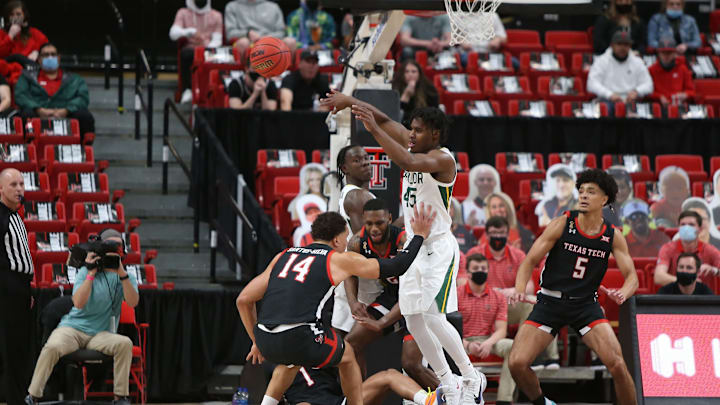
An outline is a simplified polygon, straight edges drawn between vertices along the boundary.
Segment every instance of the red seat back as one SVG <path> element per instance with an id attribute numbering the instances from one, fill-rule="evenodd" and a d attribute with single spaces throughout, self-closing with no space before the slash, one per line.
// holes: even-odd
<path id="1" fill-rule="evenodd" d="M 655 159 L 655 165 L 656 175 L 659 177 L 660 172 L 666 167 L 671 166 L 676 166 L 680 167 L 686 171 L 691 181 L 705 181 L 707 178 L 707 174 L 704 170 L 703 158 L 699 155 L 677 154 L 669 154 L 667 155 L 657 155 Z"/>

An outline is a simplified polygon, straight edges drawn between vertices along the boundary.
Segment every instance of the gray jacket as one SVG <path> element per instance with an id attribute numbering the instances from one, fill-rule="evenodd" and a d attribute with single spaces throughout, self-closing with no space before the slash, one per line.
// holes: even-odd
<path id="1" fill-rule="evenodd" d="M 246 36 L 250 30 L 256 31 L 261 37 L 266 36 L 281 38 L 285 37 L 285 29 L 284 18 L 281 9 L 275 2 L 264 0 L 235 0 L 228 3 L 225 8 L 224 19 L 227 40 L 232 40 Z"/>

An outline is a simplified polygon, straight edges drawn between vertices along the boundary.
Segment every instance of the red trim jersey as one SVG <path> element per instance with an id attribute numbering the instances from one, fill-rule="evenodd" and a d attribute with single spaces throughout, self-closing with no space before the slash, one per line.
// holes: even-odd
<path id="1" fill-rule="evenodd" d="M 566 211 L 567 218 L 565 227 L 561 236 L 550 251 L 541 274 L 540 286 L 547 289 L 561 292 L 570 297 L 589 297 L 596 293 L 605 274 L 612 249 L 615 230 L 611 223 L 604 219 L 601 232 L 595 235 L 585 234 L 578 225 L 578 211 Z"/>

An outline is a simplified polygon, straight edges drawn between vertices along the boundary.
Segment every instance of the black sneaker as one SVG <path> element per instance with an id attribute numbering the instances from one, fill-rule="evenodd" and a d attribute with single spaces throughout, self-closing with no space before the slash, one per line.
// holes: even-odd
<path id="1" fill-rule="evenodd" d="M 559 359 L 550 359 L 544 362 L 545 370 L 557 370 L 560 368 Z"/>
<path id="2" fill-rule="evenodd" d="M 37 405 L 38 403 L 38 401 L 29 394 L 25 397 L 24 402 L 27 405 Z"/>
<path id="3" fill-rule="evenodd" d="M 119 399 L 113 400 L 112 403 L 114 405 L 131 405 L 131 403 L 128 397 L 119 397 Z"/>

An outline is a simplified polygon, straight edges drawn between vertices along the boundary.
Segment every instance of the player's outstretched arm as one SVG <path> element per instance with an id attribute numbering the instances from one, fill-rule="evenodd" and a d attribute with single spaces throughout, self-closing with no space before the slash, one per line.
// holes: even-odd
<path id="1" fill-rule="evenodd" d="M 320 104 L 334 112 L 343 110 L 349 108 L 353 105 L 362 105 L 370 109 L 376 122 L 395 142 L 406 145 L 408 141 L 410 131 L 400 123 L 391 119 L 384 113 L 377 108 L 368 103 L 359 100 L 355 98 L 336 91 L 332 91 L 326 95 L 326 98 L 320 100 Z"/>
<path id="2" fill-rule="evenodd" d="M 519 266 L 516 277 L 515 292 L 509 299 L 509 306 L 524 299 L 527 285 L 532 275 L 532 271 L 545 256 L 553 247 L 562 234 L 567 221 L 567 217 L 563 215 L 552 220 L 545 230 L 534 243 L 523 261 Z"/>
<path id="3" fill-rule="evenodd" d="M 408 151 L 408 143 L 401 144 L 393 140 L 376 122 L 370 109 L 363 105 L 352 105 L 352 112 L 364 125 L 367 130 L 371 133 L 393 162 L 406 171 L 415 171 L 431 173 L 448 172 L 455 170 L 455 162 L 449 155 L 438 150 L 432 150 L 427 153 L 412 153 Z"/>
<path id="4" fill-rule="evenodd" d="M 366 305 L 360 302 L 357 297 L 358 293 L 359 283 L 357 276 L 348 276 L 344 282 L 344 286 L 348 303 L 350 307 L 351 311 L 354 316 L 369 316 L 366 310 Z M 362 254 L 361 245 L 361 240 L 359 233 L 354 235 L 348 244 L 347 251 Z"/>
<path id="5" fill-rule="evenodd" d="M 253 364 L 259 364 L 264 360 L 255 343 L 254 328 L 257 323 L 257 319 L 256 302 L 262 299 L 268 287 L 270 273 L 282 253 L 278 253 L 273 259 L 264 272 L 254 278 L 241 292 L 236 300 L 236 305 L 245 329 L 253 344 L 246 360 L 251 360 Z"/>
<path id="6" fill-rule="evenodd" d="M 625 279 L 623 286 L 618 290 L 612 289 L 605 289 L 608 296 L 620 305 L 626 300 L 634 294 L 639 284 L 633 261 L 630 255 L 626 240 L 619 229 L 615 229 L 612 251 L 618 265 L 620 271 Z"/>
<path id="7" fill-rule="evenodd" d="M 349 252 L 338 254 L 334 254 L 331 258 L 333 280 L 336 284 L 353 275 L 367 279 L 396 277 L 405 273 L 415 259 L 425 239 L 430 233 L 431 228 L 437 213 L 430 207 L 421 202 L 414 207 L 414 214 L 411 220 L 411 226 L 415 235 L 408 245 L 405 250 L 399 250 L 397 255 L 391 259 L 369 259 L 354 252 Z"/>

